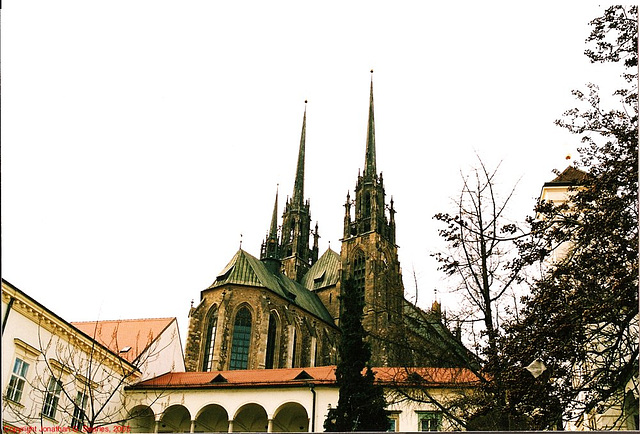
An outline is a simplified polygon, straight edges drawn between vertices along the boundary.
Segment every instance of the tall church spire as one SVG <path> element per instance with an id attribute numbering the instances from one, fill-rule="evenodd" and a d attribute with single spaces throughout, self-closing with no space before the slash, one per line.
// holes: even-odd
<path id="1" fill-rule="evenodd" d="M 367 138 L 364 171 L 363 176 L 368 179 L 376 176 L 376 164 L 375 141 L 374 103 L 373 96 L 373 70 L 371 70 L 370 100 L 368 126 L 367 127 Z"/>
<path id="2" fill-rule="evenodd" d="M 309 210 L 309 201 L 304 199 L 304 174 L 306 127 L 306 100 L 305 107 L 295 180 L 293 194 L 286 204 L 283 218 L 280 247 L 284 274 L 298 282 L 313 264 L 317 258 L 313 250 L 309 248 L 311 228 L 311 218 Z"/>
<path id="3" fill-rule="evenodd" d="M 303 122 L 300 143 L 298 158 L 294 188 L 292 199 L 292 204 L 300 209 L 302 208 L 304 197 L 304 176 L 305 154 L 306 126 L 306 106 L 307 102 L 305 99 L 305 109 L 303 117 Z"/>
<path id="4" fill-rule="evenodd" d="M 355 190 L 355 200 L 348 193 L 345 206 L 344 229 L 340 255 L 341 261 L 341 277 L 339 291 L 354 290 L 365 303 L 362 324 L 369 336 L 372 349 L 372 360 L 378 367 L 396 362 L 392 359 L 392 352 L 388 351 L 390 343 L 395 341 L 402 331 L 401 325 L 404 292 L 395 239 L 395 212 L 393 200 L 388 208 L 386 204 L 383 176 L 376 171 L 374 107 L 373 96 L 373 79 L 371 78 L 370 90 L 369 113 L 364 170 L 358 174 Z M 346 285 L 346 281 L 351 281 L 350 285 Z"/>

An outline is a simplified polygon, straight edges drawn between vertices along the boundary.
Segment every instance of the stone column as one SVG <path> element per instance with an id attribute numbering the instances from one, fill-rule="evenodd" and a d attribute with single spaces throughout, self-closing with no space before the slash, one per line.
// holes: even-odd
<path id="1" fill-rule="evenodd" d="M 233 420 L 229 420 L 228 427 L 228 433 L 233 433 Z"/>
<path id="2" fill-rule="evenodd" d="M 196 420 L 191 420 L 190 431 L 188 432 L 193 433 L 195 432 Z"/>
<path id="3" fill-rule="evenodd" d="M 268 424 L 267 431 L 268 433 L 272 433 L 273 431 L 273 419 L 271 418 L 268 419 Z"/>

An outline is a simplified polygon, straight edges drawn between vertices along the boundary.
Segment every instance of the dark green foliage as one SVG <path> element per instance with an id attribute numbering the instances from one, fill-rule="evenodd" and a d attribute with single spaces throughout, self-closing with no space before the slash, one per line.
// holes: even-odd
<path id="1" fill-rule="evenodd" d="M 582 136 L 581 163 L 579 168 L 589 174 L 573 189 L 571 203 L 558 206 L 542 202 L 536 207 L 537 218 L 531 220 L 533 239 L 521 243 L 521 259 L 531 263 L 545 261 L 554 248 L 562 244 L 569 247 L 567 254 L 549 267 L 547 272 L 534 284 L 519 322 L 508 328 L 508 337 L 501 342 L 502 359 L 489 369 L 499 373 L 509 390 L 510 412 L 537 416 L 536 428 L 552 427 L 562 417 L 573 418 L 596 409 L 603 410 L 613 403 L 621 404 L 626 386 L 638 385 L 638 184 L 637 7 L 612 6 L 591 22 L 593 30 L 586 42 L 596 45 L 584 53 L 594 62 L 620 62 L 627 85 L 614 93 L 620 100 L 619 109 L 603 110 L 597 85 L 588 84 L 588 93 L 573 91 L 581 106 L 566 112 L 558 125 Z M 523 367 L 537 358 L 541 359 L 549 370 L 536 380 Z"/>
<path id="2" fill-rule="evenodd" d="M 374 374 L 369 365 L 371 354 L 370 346 L 365 340 L 366 335 L 362 323 L 364 302 L 354 289 L 352 280 L 347 280 L 344 285 L 341 298 L 343 309 L 341 317 L 341 327 L 342 333 L 339 348 L 340 361 L 337 366 L 336 373 L 337 383 L 339 387 L 339 401 L 337 407 L 329 411 L 324 427 L 326 431 L 386 431 L 389 425 L 384 392 L 381 386 L 374 384 Z"/>

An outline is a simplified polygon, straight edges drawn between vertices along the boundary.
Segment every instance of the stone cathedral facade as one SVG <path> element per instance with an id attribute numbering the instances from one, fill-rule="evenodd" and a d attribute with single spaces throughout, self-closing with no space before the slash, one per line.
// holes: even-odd
<path id="1" fill-rule="evenodd" d="M 357 179 L 353 198 L 347 193 L 345 205 L 344 228 L 340 253 L 328 249 L 320 256 L 318 249 L 318 226 L 311 227 L 310 201 L 304 198 L 304 185 L 306 110 L 304 116 L 293 193 L 285 205 L 280 224 L 278 218 L 278 196 L 276 192 L 272 218 L 258 259 L 240 248 L 211 285 L 202 291 L 200 302 L 189 311 L 190 322 L 185 352 L 186 370 L 191 371 L 208 371 L 326 366 L 336 364 L 341 310 L 340 294 L 349 279 L 351 290 L 357 291 L 365 303 L 363 323 L 372 347 L 372 365 L 377 366 L 461 366 L 469 362 L 468 353 L 457 338 L 442 324 L 438 304 L 430 311 L 423 311 L 405 300 L 396 239 L 395 213 L 393 200 L 387 203 L 382 174 L 377 174 L 373 92 L 373 81 L 370 90 L 369 112 L 364 167 Z"/>

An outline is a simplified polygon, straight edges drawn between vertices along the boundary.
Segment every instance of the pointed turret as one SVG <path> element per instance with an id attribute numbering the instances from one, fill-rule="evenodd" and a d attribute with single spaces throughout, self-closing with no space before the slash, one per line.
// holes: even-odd
<path id="1" fill-rule="evenodd" d="M 303 118 L 303 122 L 298 157 L 292 202 L 292 203 L 297 209 L 301 209 L 304 201 L 304 176 L 305 154 L 306 126 L 306 105 L 307 101 L 305 99 L 305 108 Z"/>
<path id="2" fill-rule="evenodd" d="M 277 188 L 272 216 L 272 217 L 269 234 L 269 238 L 273 238 L 277 239 L 277 226 L 278 228 L 277 219 L 278 195 L 278 186 Z"/>
<path id="3" fill-rule="evenodd" d="M 277 188 L 275 199 L 271 222 L 269 231 L 265 240 L 262 245 L 261 252 L 260 260 L 271 259 L 279 259 L 278 229 L 277 209 L 278 207 L 278 190 Z"/>
<path id="4" fill-rule="evenodd" d="M 374 104 L 373 95 L 373 70 L 371 70 L 370 100 L 368 124 L 367 129 L 367 135 L 366 150 L 364 170 L 363 176 L 367 179 L 370 179 L 376 176 L 376 163 L 375 140 Z"/>

